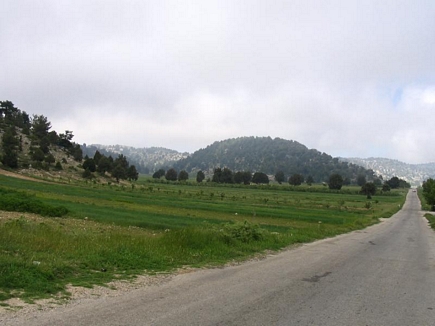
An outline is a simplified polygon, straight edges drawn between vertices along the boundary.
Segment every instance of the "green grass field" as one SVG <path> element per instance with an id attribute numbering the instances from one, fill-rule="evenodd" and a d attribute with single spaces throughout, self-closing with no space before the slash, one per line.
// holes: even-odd
<path id="1" fill-rule="evenodd" d="M 179 184 L 156 182 L 142 177 L 134 186 L 91 183 L 70 185 L 35 182 L 0 176 L 0 188 L 11 193 L 11 201 L 25 195 L 34 199 L 39 205 L 68 213 L 62 217 L 45 217 L 16 213 L 15 218 L 0 218 L 0 302 L 16 296 L 30 300 L 65 292 L 66 284 L 89 286 L 103 284 L 115 278 L 129 278 L 142 273 L 169 272 L 185 266 L 209 266 L 220 265 L 233 260 L 242 260 L 266 250 L 278 250 L 291 244 L 307 242 L 362 228 L 377 222 L 379 217 L 389 217 L 396 212 L 405 200 L 403 191 L 375 196 L 370 200 L 358 193 L 359 188 L 346 188 L 339 192 L 330 192 L 324 187 L 291 187 L 287 185 L 255 186 L 223 186 L 206 183 L 199 185 L 195 183 Z"/>

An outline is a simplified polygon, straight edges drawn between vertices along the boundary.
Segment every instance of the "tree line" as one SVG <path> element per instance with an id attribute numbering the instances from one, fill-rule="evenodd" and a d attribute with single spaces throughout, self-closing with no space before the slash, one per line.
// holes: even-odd
<path id="1" fill-rule="evenodd" d="M 86 155 L 82 166 L 84 170 L 83 175 L 84 178 L 92 178 L 93 174 L 92 173 L 96 172 L 103 176 L 107 173 L 111 174 L 112 177 L 116 179 L 117 182 L 122 179 L 124 180 L 135 181 L 138 179 L 139 174 L 136 169 L 135 165 L 130 165 L 126 157 L 122 153 L 115 159 L 111 156 L 106 156 L 102 154 L 97 150 L 92 158 L 90 158 Z"/>
<path id="2" fill-rule="evenodd" d="M 262 172 L 240 171 L 234 172 L 227 167 L 222 168 L 218 167 L 213 170 L 213 175 L 208 181 L 225 184 L 242 184 L 249 185 L 250 183 L 261 184 L 269 184 L 270 180 L 269 176 Z M 365 175 L 360 175 L 357 179 L 358 185 L 362 187 L 360 192 L 368 197 L 375 195 L 379 186 L 383 192 L 399 188 L 410 188 L 410 184 L 404 180 L 394 177 L 382 183 L 382 178 L 375 179 L 375 181 L 367 182 Z M 160 169 L 154 173 L 152 177 L 156 179 L 164 177 L 169 181 L 187 181 L 190 175 L 184 169 L 178 173 L 175 168 L 171 168 L 166 171 L 164 169 Z M 323 182 L 323 184 L 328 186 L 330 190 L 339 190 L 345 185 L 351 184 L 338 173 L 332 173 L 329 177 L 328 182 Z M 305 179 L 303 174 L 295 173 L 288 177 L 287 182 L 293 186 L 298 186 L 305 182 L 308 185 L 313 185 L 314 179 L 311 175 Z M 273 177 L 281 185 L 286 179 L 284 172 L 278 171 Z M 205 173 L 201 170 L 197 172 L 196 181 L 200 184 L 205 178 Z"/>

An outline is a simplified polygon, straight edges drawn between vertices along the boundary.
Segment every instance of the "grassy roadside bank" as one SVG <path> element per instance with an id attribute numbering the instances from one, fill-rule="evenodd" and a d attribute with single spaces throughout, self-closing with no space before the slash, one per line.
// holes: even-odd
<path id="1" fill-rule="evenodd" d="M 15 297 L 31 300 L 61 293 L 68 295 L 65 291 L 67 284 L 86 286 L 106 283 L 114 279 L 127 279 L 143 273 L 169 272 L 184 266 L 216 266 L 232 260 L 242 260 L 265 250 L 277 250 L 292 244 L 312 241 L 362 228 L 377 222 L 379 217 L 388 217 L 395 213 L 404 200 L 403 193 L 385 196 L 374 196 L 371 201 L 358 194 L 294 191 L 255 187 L 199 187 L 188 185 L 164 184 L 149 184 L 132 187 L 121 187 L 110 185 L 77 185 L 71 186 L 39 183 L 0 176 L 0 185 L 8 191 L 23 191 L 48 207 L 65 207 L 68 213 L 62 217 L 46 217 L 24 213 L 0 213 L 0 302 Z"/>

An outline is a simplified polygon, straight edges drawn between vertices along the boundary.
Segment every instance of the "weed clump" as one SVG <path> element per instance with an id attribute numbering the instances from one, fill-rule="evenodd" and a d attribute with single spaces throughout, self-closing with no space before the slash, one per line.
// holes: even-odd
<path id="1" fill-rule="evenodd" d="M 223 233 L 225 238 L 226 238 L 227 242 L 231 242 L 233 240 L 242 241 L 240 242 L 248 243 L 252 241 L 259 241 L 263 240 L 264 236 L 265 230 L 262 229 L 257 225 L 252 224 L 247 221 L 242 222 L 237 222 L 233 224 L 226 224 L 223 229 Z"/>

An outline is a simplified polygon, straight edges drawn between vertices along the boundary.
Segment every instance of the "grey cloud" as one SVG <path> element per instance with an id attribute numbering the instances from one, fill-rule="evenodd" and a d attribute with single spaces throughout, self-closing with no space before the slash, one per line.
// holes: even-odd
<path id="1" fill-rule="evenodd" d="M 428 151 L 430 126 L 429 119 L 435 103 L 422 98 L 433 96 L 435 84 L 435 26 L 433 1 L 340 1 L 328 0 L 238 2 L 232 1 L 24 1 L 3 1 L 0 8 L 4 14 L 0 23 L 0 88 L 4 97 L 28 112 L 48 115 L 55 127 L 75 130 L 76 140 L 81 142 L 116 143 L 138 146 L 160 146 L 189 151 L 206 146 L 214 140 L 247 135 L 270 136 L 297 140 L 309 146 L 336 155 L 361 156 L 388 156 L 406 161 L 435 161 L 435 155 Z M 102 119 L 97 128 L 93 127 L 93 119 Z"/>

